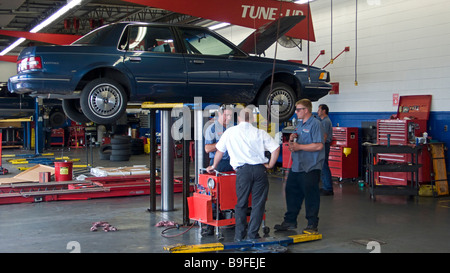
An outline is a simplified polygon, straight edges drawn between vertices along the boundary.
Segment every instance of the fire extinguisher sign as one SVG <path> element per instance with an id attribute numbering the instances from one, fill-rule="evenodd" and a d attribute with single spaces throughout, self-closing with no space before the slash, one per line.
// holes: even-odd
<path id="1" fill-rule="evenodd" d="M 398 106 L 399 104 L 399 95 L 398 93 L 394 93 L 393 96 L 393 106 Z"/>

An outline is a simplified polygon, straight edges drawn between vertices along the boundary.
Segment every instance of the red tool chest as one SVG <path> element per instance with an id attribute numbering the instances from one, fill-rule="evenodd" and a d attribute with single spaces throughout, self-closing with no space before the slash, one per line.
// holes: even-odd
<path id="1" fill-rule="evenodd" d="M 431 104 L 432 95 L 416 95 L 414 96 L 401 96 L 399 100 L 399 105 L 396 117 L 398 119 L 386 119 L 377 121 L 377 143 L 381 145 L 410 145 L 416 143 L 416 137 L 422 137 L 423 133 L 427 131 L 427 126 Z M 411 173 L 393 172 L 379 172 L 375 174 L 376 179 L 375 183 L 379 185 L 398 185 L 403 186 L 408 184 L 408 181 L 411 181 Z M 423 148 L 419 155 L 419 160 L 418 164 L 423 164 L 419 171 L 419 183 L 431 182 L 431 170 L 430 155 L 427 148 Z M 411 154 L 377 154 L 377 162 L 384 161 L 385 163 L 408 164 L 411 160 Z"/>
<path id="2" fill-rule="evenodd" d="M 330 146 L 329 163 L 330 170 L 333 177 L 337 177 L 341 179 L 350 178 L 358 178 L 359 163 L 358 158 L 359 153 L 358 134 L 358 128 L 350 127 L 333 127 L 333 136 L 332 141 Z"/>

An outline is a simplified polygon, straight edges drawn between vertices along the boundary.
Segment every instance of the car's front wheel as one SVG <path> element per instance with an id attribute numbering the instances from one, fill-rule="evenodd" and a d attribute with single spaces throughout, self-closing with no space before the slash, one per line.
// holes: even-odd
<path id="1" fill-rule="evenodd" d="M 118 120 L 126 110 L 127 102 L 127 96 L 123 87 L 114 80 L 106 78 L 99 78 L 88 83 L 83 89 L 81 93 L 80 103 L 83 113 L 92 121 L 99 124 L 111 124 Z"/>
<path id="2" fill-rule="evenodd" d="M 263 89 L 258 98 L 258 106 L 266 105 L 268 110 L 272 117 L 278 117 L 280 123 L 289 120 L 293 115 L 295 111 L 296 95 L 292 88 L 288 85 L 284 83 L 280 82 L 275 82 L 271 89 L 271 85 L 268 85 Z M 279 106 L 275 107 L 273 112 L 271 112 L 271 106 Z M 261 113 L 265 116 L 267 114 Z"/>

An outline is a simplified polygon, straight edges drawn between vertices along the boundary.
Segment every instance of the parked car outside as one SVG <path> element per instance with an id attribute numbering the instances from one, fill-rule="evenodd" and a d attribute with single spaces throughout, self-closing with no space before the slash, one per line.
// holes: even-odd
<path id="1" fill-rule="evenodd" d="M 153 101 L 157 103 L 192 102 L 194 97 L 201 97 L 204 103 L 244 103 L 258 105 L 279 105 L 279 120 L 284 121 L 292 117 L 295 110 L 295 102 L 302 97 L 316 101 L 327 94 L 331 89 L 328 72 L 312 66 L 286 61 L 272 59 L 249 55 L 231 42 L 207 28 L 192 26 L 156 23 L 121 22 L 104 26 L 89 33 L 68 46 L 32 46 L 23 50 L 18 57 L 18 74 L 9 79 L 8 86 L 10 92 L 21 94 L 27 93 L 32 96 L 61 99 L 65 114 L 72 120 L 83 123 L 90 121 L 100 124 L 112 124 L 124 114 L 128 103 Z"/>

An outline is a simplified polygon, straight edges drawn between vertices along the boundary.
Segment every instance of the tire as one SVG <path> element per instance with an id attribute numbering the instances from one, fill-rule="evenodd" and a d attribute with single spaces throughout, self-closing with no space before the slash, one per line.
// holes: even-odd
<path id="1" fill-rule="evenodd" d="M 83 112 L 80 105 L 80 100 L 78 99 L 63 99 L 62 103 L 62 107 L 65 114 L 69 119 L 75 122 L 84 124 L 90 122 L 89 118 L 86 117 Z"/>
<path id="2" fill-rule="evenodd" d="M 130 144 L 130 137 L 128 136 L 114 136 L 111 140 L 111 144 Z"/>
<path id="3" fill-rule="evenodd" d="M 295 93 L 292 88 L 288 85 L 280 82 L 275 82 L 271 91 L 270 84 L 264 87 L 257 100 L 258 106 L 263 105 L 267 105 L 268 112 L 270 109 L 270 105 L 278 105 L 280 110 L 276 113 L 272 113 L 272 116 L 278 116 L 279 122 L 284 122 L 288 120 L 292 117 L 295 112 L 295 104 L 297 100 Z M 266 119 L 268 113 L 264 113 L 262 110 L 261 113 Z"/>
<path id="4" fill-rule="evenodd" d="M 111 159 L 109 160 L 118 161 L 122 161 L 126 157 L 130 158 L 129 157 L 131 154 L 131 146 L 130 137 L 128 136 L 122 136 L 116 135 L 118 136 L 114 136 L 111 140 L 111 147 L 112 145 L 111 155 L 114 159 L 109 158 Z"/>
<path id="5" fill-rule="evenodd" d="M 62 127 L 66 121 L 66 116 L 62 111 L 58 110 L 51 112 L 49 116 L 49 123 L 51 127 Z"/>
<path id="6" fill-rule="evenodd" d="M 110 157 L 110 161 L 129 161 L 130 156 L 128 155 L 111 155 Z"/>
<path id="7" fill-rule="evenodd" d="M 108 150 L 104 151 L 105 152 L 99 154 L 99 159 L 102 160 L 110 160 L 111 152 L 113 150 Z"/>
<path id="8" fill-rule="evenodd" d="M 130 150 L 131 146 L 131 144 L 127 143 L 123 144 L 112 144 L 112 150 Z"/>
<path id="9" fill-rule="evenodd" d="M 126 110 L 127 102 L 127 96 L 123 87 L 114 80 L 106 78 L 99 78 L 88 83 L 83 89 L 81 93 L 80 103 L 82 111 L 86 116 L 90 120 L 98 124 L 111 124 L 118 120 Z"/>
<path id="10" fill-rule="evenodd" d="M 131 153 L 130 149 L 112 149 L 111 151 L 111 155 L 118 156 L 130 156 L 131 154 Z"/>
<path id="11" fill-rule="evenodd" d="M 110 160 L 111 152 L 112 150 L 112 146 L 110 145 L 102 145 L 99 150 L 99 158 L 102 160 Z"/>

